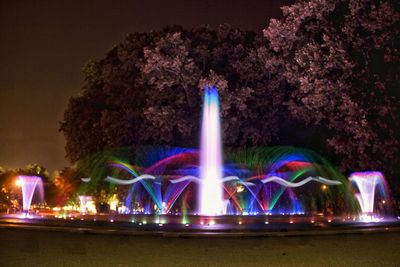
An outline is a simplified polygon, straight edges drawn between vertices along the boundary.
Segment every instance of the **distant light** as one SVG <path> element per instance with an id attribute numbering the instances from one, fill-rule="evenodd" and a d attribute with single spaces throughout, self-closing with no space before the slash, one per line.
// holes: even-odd
<path id="1" fill-rule="evenodd" d="M 314 223 L 316 222 L 313 220 L 311 220 L 312 225 Z"/>
<path id="2" fill-rule="evenodd" d="M 384 200 L 382 200 L 382 204 L 385 204 L 387 202 Z"/>
<path id="3" fill-rule="evenodd" d="M 15 185 L 18 187 L 21 187 L 22 185 L 22 180 L 18 179 L 15 181 Z"/>
<path id="4" fill-rule="evenodd" d="M 163 226 L 163 224 L 161 223 L 157 224 L 160 226 Z"/>
<path id="5" fill-rule="evenodd" d="M 362 215 L 361 217 L 360 215 L 360 220 L 365 223 L 369 223 L 374 222 L 376 223 L 381 221 L 382 219 L 383 218 L 379 218 L 374 216 Z"/>
<path id="6" fill-rule="evenodd" d="M 330 219 L 328 219 L 329 224 L 331 222 L 333 221 Z"/>
<path id="7" fill-rule="evenodd" d="M 112 219 L 110 219 L 110 222 L 114 222 L 114 220 Z"/>
<path id="8" fill-rule="evenodd" d="M 184 225 L 186 226 L 186 227 L 190 225 L 188 223 Z"/>
<path id="9" fill-rule="evenodd" d="M 241 225 L 242 223 L 242 221 L 239 221 L 238 224 Z"/>
<path id="10" fill-rule="evenodd" d="M 236 192 L 239 193 L 244 191 L 244 186 L 240 185 L 238 187 L 237 185 Z"/>
<path id="11" fill-rule="evenodd" d="M 291 219 L 289 223 L 292 224 L 295 222 L 292 220 Z"/>
<path id="12" fill-rule="evenodd" d="M 145 225 L 146 223 L 147 225 L 147 221 L 145 220 L 141 222 Z"/>
<path id="13" fill-rule="evenodd" d="M 213 221 L 212 219 L 209 223 L 209 225 L 214 225 L 215 223 L 214 219 Z"/>
<path id="14" fill-rule="evenodd" d="M 265 224 L 269 224 L 269 222 L 267 221 L 265 221 Z"/>
<path id="15" fill-rule="evenodd" d="M 322 185 L 322 190 L 325 191 L 327 190 L 327 186 L 326 185 Z"/>

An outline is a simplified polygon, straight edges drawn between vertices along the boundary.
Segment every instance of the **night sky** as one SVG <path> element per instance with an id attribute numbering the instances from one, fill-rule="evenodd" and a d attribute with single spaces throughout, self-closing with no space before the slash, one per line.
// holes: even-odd
<path id="1" fill-rule="evenodd" d="M 209 0 L 195 1 L 182 0 L 177 1 L 84 1 L 31 1 L 0 1 L 0 167 L 22 167 L 29 163 L 39 163 L 52 170 L 58 169 L 69 165 L 64 158 L 64 136 L 57 131 L 69 98 L 78 94 L 83 84 L 82 67 L 90 59 L 98 59 L 104 56 L 108 50 L 123 39 L 129 32 L 156 30 L 174 24 L 190 27 L 206 24 L 214 25 L 226 23 L 249 30 L 260 31 L 267 26 L 270 18 L 281 16 L 280 6 L 293 2 L 288 0 L 230 1 L 213 1 Z"/>

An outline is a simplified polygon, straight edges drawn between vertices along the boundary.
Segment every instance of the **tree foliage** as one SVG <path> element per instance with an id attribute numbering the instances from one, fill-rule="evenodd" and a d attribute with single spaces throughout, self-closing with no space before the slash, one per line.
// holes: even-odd
<path id="1" fill-rule="evenodd" d="M 72 200 L 76 193 L 79 186 L 80 180 L 82 176 L 75 168 L 69 167 L 65 167 L 59 171 L 56 171 L 52 178 L 52 182 L 54 189 L 54 195 L 53 200 L 51 204 L 58 206 L 62 206 L 66 204 L 68 200 Z"/>
<path id="2" fill-rule="evenodd" d="M 320 125 L 329 129 L 329 133 L 326 137 L 326 142 L 341 159 L 341 167 L 350 170 L 377 169 L 391 175 L 395 174 L 393 167 L 399 164 L 399 119 L 399 75 L 400 71 L 399 60 L 400 29 L 398 5 L 393 1 L 337 0 L 313 0 L 309 1 L 301 1 L 291 6 L 283 8 L 285 18 L 281 21 L 272 19 L 268 28 L 264 30 L 264 35 L 269 41 L 270 48 L 274 50 L 274 56 L 266 59 L 266 63 L 280 66 L 282 75 L 291 86 L 289 99 L 287 103 L 292 115 L 308 125 Z"/>
<path id="3" fill-rule="evenodd" d="M 375 169 L 391 176 L 400 175 L 396 168 L 399 163 L 399 56 L 399 7 L 395 1 L 333 0 L 311 0 L 297 2 L 290 6 L 282 8 L 285 17 L 281 20 L 271 20 L 269 26 L 263 31 L 264 36 L 222 25 L 215 29 L 205 26 L 188 30 L 180 27 L 170 27 L 160 31 L 130 34 L 101 60 L 88 63 L 84 69 L 86 79 L 82 94 L 70 100 L 61 128 L 67 140 L 66 149 L 67 156 L 72 163 L 104 150 L 141 144 L 198 147 L 202 91 L 206 84 L 217 86 L 220 94 L 224 146 L 302 145 L 327 155 L 345 171 Z"/>
<path id="4" fill-rule="evenodd" d="M 281 100 L 277 79 L 263 69 L 263 57 L 266 51 L 258 49 L 265 44 L 265 40 L 260 36 L 233 28 L 228 25 L 222 25 L 214 30 L 207 26 L 188 30 L 178 27 L 167 28 L 159 32 L 141 33 L 132 34 L 108 53 L 105 58 L 97 62 L 90 62 L 85 68 L 86 81 L 82 95 L 71 99 L 61 126 L 67 140 L 66 150 L 68 158 L 73 162 L 100 151 L 107 149 L 138 144 L 193 146 L 198 146 L 199 123 L 202 92 L 205 84 L 217 85 L 221 99 L 224 139 L 225 145 L 268 144 L 276 134 L 277 115 Z"/>

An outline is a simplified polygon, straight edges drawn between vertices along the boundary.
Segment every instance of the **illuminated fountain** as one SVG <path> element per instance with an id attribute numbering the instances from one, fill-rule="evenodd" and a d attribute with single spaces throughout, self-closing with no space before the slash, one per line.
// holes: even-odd
<path id="1" fill-rule="evenodd" d="M 358 172 L 351 174 L 349 180 L 355 185 L 355 189 L 359 191 L 355 195 L 361 208 L 362 214 L 365 217 L 373 218 L 374 217 L 376 193 L 377 189 L 379 190 L 381 197 L 385 198 L 380 203 L 386 203 L 388 196 L 388 188 L 386 182 L 382 173 L 378 172 Z"/>
<path id="2" fill-rule="evenodd" d="M 18 176 L 18 180 L 17 181 L 18 183 L 21 187 L 22 192 L 23 208 L 24 213 L 28 213 L 30 209 L 31 204 L 35 191 L 35 190 L 39 192 L 38 193 L 40 198 L 40 202 L 43 203 L 44 199 L 44 194 L 43 183 L 41 178 L 36 176 L 26 176 L 20 175 L 22 176 Z"/>
<path id="3" fill-rule="evenodd" d="M 200 159 L 200 187 L 201 189 L 199 203 L 200 201 L 200 213 L 204 215 L 215 215 L 223 213 L 223 189 L 222 178 L 223 174 L 222 167 L 221 143 L 220 122 L 218 94 L 216 88 L 205 88 L 204 99 L 203 114 L 201 136 Z"/>
<path id="4" fill-rule="evenodd" d="M 93 197 L 91 196 L 80 195 L 78 198 L 79 198 L 80 204 L 80 211 L 82 214 L 91 213 L 96 213 L 96 208 L 93 199 Z"/>
<path id="5" fill-rule="evenodd" d="M 200 149 L 169 147 L 138 146 L 126 158 L 104 151 L 81 163 L 86 171 L 82 173 L 89 176 L 81 179 L 83 183 L 79 195 L 81 219 L 106 220 L 112 223 L 120 221 L 136 223 L 141 227 L 149 223 L 160 227 L 166 224 L 174 225 L 172 229 L 177 229 L 176 224 L 195 229 L 234 229 L 236 225 L 240 231 L 242 224 L 255 225 L 260 229 L 266 229 L 270 223 L 275 227 L 286 227 L 291 224 L 325 225 L 332 222 L 355 221 L 361 208 L 361 220 L 365 222 L 379 221 L 382 214 L 388 214 L 389 201 L 387 186 L 383 175 L 379 172 L 363 172 L 353 173 L 348 179 L 322 157 L 313 151 L 288 146 L 228 148 L 224 155 L 222 149 L 219 102 L 217 88 L 205 87 L 200 142 Z M 40 177 L 32 176 L 19 176 L 18 182 L 22 190 L 24 212 L 28 212 L 35 192 L 39 193 L 43 202 L 43 184 Z M 98 215 L 94 199 L 89 195 L 98 194 L 99 184 L 104 182 L 108 184 L 101 184 L 101 192 L 97 200 L 101 200 Z M 354 185 L 354 190 L 349 190 L 349 181 Z M 69 219 L 73 220 L 76 215 L 71 212 Z"/>
<path id="6" fill-rule="evenodd" d="M 330 193 L 345 191 L 347 179 L 321 157 L 313 152 L 296 148 L 286 147 L 255 149 L 242 149 L 236 152 L 227 154 L 226 164 L 223 164 L 218 93 L 216 88 L 205 87 L 200 150 L 172 148 L 155 148 L 143 149 L 136 151 L 136 162 L 132 165 L 126 162 L 112 160 L 108 162 L 108 173 L 104 180 L 113 184 L 130 186 L 124 205 L 128 212 L 148 214 L 191 214 L 210 215 L 241 214 L 246 215 L 269 214 L 304 214 L 304 212 L 315 213 L 317 208 L 306 208 L 305 204 L 311 207 L 325 205 L 320 203 L 327 197 L 318 195 L 326 193 L 319 191 L 318 183 L 331 187 Z M 316 193 L 315 198 L 308 200 L 311 191 Z M 83 182 L 88 183 L 92 180 L 84 177 Z M 93 170 L 98 170 L 102 166 L 94 166 Z M 94 162 L 106 162 L 102 158 Z M 114 176 L 109 176 L 110 170 Z M 100 177 L 97 173 L 92 176 Z"/>

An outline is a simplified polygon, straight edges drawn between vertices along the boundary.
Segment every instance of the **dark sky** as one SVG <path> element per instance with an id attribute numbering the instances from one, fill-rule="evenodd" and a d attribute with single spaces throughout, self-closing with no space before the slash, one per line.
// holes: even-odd
<path id="1" fill-rule="evenodd" d="M 217 1 L 205 0 L 191 1 L 187 0 L 151 1 L 39 1 L 17 1 L 13 0 L 7 1 L 0 0 L 0 167 L 21 167 L 29 163 L 39 163 L 52 170 L 69 165 L 64 158 L 64 137 L 57 131 L 69 98 L 79 93 L 83 80 L 80 69 L 88 60 L 101 58 L 111 47 L 121 41 L 127 33 L 160 29 L 167 25 L 175 24 L 190 27 L 206 24 L 215 25 L 226 22 L 238 27 L 249 30 L 260 31 L 267 26 L 270 18 L 281 16 L 280 6 L 293 2 L 288 0 L 257 0 L 239 1 L 231 0 Z"/>

